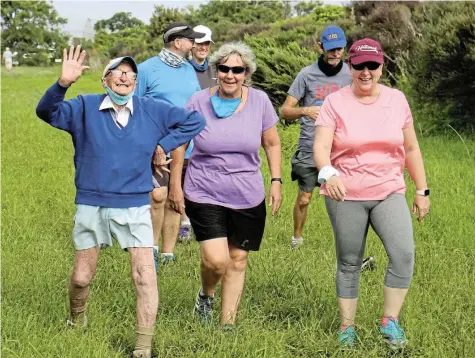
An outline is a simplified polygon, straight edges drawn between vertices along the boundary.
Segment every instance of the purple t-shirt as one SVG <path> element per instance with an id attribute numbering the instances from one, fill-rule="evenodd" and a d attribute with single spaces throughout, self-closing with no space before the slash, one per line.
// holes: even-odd
<path id="1" fill-rule="evenodd" d="M 267 95 L 262 91 L 249 87 L 247 102 L 240 111 L 226 118 L 217 118 L 213 110 L 210 99 L 209 89 L 205 89 L 194 94 L 186 104 L 186 108 L 198 111 L 206 120 L 206 127 L 194 139 L 194 148 L 191 154 L 186 174 L 184 186 L 184 194 L 188 200 L 199 203 L 213 204 L 236 209 L 252 208 L 260 204 L 265 198 L 265 189 L 260 168 L 259 150 L 261 146 L 262 133 L 278 123 L 278 117 Z"/>

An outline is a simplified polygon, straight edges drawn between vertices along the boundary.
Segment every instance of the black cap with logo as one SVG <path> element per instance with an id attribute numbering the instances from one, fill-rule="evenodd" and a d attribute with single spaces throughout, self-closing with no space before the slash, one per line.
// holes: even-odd
<path id="1" fill-rule="evenodd" d="M 163 39 L 165 43 L 171 42 L 177 38 L 182 37 L 191 39 L 195 39 L 200 38 L 205 36 L 205 33 L 195 32 L 190 25 L 182 22 L 173 22 L 168 25 L 163 34 Z"/>

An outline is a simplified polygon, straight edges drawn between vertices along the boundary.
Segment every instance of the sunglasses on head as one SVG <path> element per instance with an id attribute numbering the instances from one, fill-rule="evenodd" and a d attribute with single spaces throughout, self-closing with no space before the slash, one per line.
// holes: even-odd
<path id="1" fill-rule="evenodd" d="M 352 68 L 358 71 L 361 71 L 365 69 L 363 68 L 367 68 L 369 70 L 374 70 L 378 69 L 381 64 L 380 64 L 376 62 L 363 62 L 363 63 L 356 65 L 358 64 L 351 64 Z"/>
<path id="2" fill-rule="evenodd" d="M 228 71 L 232 71 L 233 74 L 243 74 L 246 69 L 246 67 L 242 66 L 236 66 L 232 67 L 224 65 L 218 65 L 217 68 L 219 72 L 226 73 L 226 74 L 230 72 Z"/>

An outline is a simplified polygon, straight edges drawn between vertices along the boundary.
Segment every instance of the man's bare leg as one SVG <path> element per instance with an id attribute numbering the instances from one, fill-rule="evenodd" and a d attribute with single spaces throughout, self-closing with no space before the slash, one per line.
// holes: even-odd
<path id="1" fill-rule="evenodd" d="M 181 212 L 184 208 L 184 200 L 181 180 L 183 168 L 186 144 L 183 146 L 179 147 L 170 153 L 170 156 L 172 160 L 170 164 L 169 200 L 166 201 L 164 220 L 162 231 L 162 254 L 164 257 L 163 263 L 167 263 L 169 259 L 173 260 L 174 258 L 173 252 L 175 247 L 178 236 L 180 224 L 180 215 L 172 206 L 172 200 L 179 206 Z"/>
<path id="2" fill-rule="evenodd" d="M 154 261 L 152 248 L 128 248 L 131 261 L 131 273 L 136 292 L 136 343 L 134 352 L 134 356 L 148 356 L 151 351 L 151 346 L 158 307 L 159 298 L 158 293 L 157 277 L 154 265 Z"/>
<path id="3" fill-rule="evenodd" d="M 153 190 L 150 195 L 151 209 L 151 214 L 153 230 L 154 242 L 154 246 L 158 246 L 164 220 L 164 211 L 168 193 L 168 187 L 160 187 Z"/>
<path id="4" fill-rule="evenodd" d="M 89 293 L 90 283 L 95 275 L 96 271 L 100 248 L 99 246 L 87 249 L 75 251 L 75 260 L 70 282 L 69 287 L 70 315 L 68 322 L 71 325 L 85 326 L 87 324 L 86 313 L 87 304 Z"/>
<path id="5" fill-rule="evenodd" d="M 172 209 L 168 200 L 165 206 L 165 217 L 163 222 L 162 235 L 162 252 L 165 254 L 169 253 L 173 253 L 177 241 L 180 225 L 181 215 Z"/>
<path id="6" fill-rule="evenodd" d="M 303 235 L 303 227 L 305 223 L 307 216 L 307 210 L 312 198 L 312 193 L 304 192 L 299 189 L 297 198 L 294 207 L 293 215 L 294 223 L 294 234 L 291 245 L 294 248 L 300 246 L 303 242 L 302 233 Z"/>

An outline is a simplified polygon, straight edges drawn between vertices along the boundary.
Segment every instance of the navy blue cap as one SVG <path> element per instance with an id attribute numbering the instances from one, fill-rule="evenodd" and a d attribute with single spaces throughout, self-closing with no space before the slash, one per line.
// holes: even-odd
<path id="1" fill-rule="evenodd" d="M 138 74 L 138 67 L 134 59 L 130 56 L 124 56 L 122 57 L 116 58 L 111 60 L 105 67 L 104 71 L 103 72 L 103 78 L 104 78 L 107 72 L 116 68 L 123 62 L 125 62 L 129 63 L 132 67 L 133 71 Z"/>
<path id="2" fill-rule="evenodd" d="M 322 45 L 324 50 L 327 51 L 332 50 L 336 48 L 345 48 L 347 44 L 346 36 L 343 30 L 338 26 L 334 25 L 330 25 L 325 28 L 322 33 L 321 40 Z"/>

